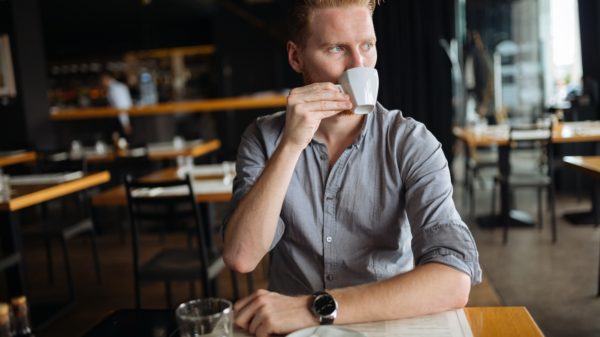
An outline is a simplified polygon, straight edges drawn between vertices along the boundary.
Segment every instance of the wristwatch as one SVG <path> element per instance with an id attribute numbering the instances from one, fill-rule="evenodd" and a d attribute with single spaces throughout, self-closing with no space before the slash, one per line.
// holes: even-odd
<path id="1" fill-rule="evenodd" d="M 337 315 L 337 311 L 338 305 L 332 295 L 324 291 L 320 291 L 313 294 L 313 301 L 311 306 L 311 310 L 319 319 L 319 323 L 322 325 L 329 325 L 333 323 Z"/>

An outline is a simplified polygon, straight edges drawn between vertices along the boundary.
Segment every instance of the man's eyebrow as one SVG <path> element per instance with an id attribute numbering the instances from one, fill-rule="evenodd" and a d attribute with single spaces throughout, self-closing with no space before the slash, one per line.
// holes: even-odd
<path id="1" fill-rule="evenodd" d="M 345 45 L 347 43 L 339 42 L 323 42 L 318 45 L 319 48 L 321 48 L 333 46 Z"/>

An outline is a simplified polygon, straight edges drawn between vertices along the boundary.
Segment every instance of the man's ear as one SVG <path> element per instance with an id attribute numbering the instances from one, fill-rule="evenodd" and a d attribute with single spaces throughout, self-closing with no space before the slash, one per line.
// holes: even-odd
<path id="1" fill-rule="evenodd" d="M 303 64 L 300 53 L 300 47 L 295 43 L 291 41 L 287 41 L 287 45 L 288 61 L 291 67 L 298 73 L 302 73 L 303 68 Z"/>

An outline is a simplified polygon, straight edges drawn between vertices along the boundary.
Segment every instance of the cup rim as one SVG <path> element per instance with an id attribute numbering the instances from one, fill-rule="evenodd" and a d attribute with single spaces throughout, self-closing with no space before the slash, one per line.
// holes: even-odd
<path id="1" fill-rule="evenodd" d="M 188 318 L 192 318 L 194 316 L 187 314 L 182 314 L 181 312 L 184 306 L 194 304 L 199 302 L 208 301 L 216 301 L 223 302 L 227 304 L 227 308 L 220 312 L 208 315 L 203 315 L 200 317 L 211 318 L 215 318 L 224 314 L 228 314 L 233 311 L 233 306 L 232 302 L 226 299 L 210 297 L 211 298 L 201 298 L 192 300 L 179 304 L 175 311 L 176 317 Z"/>

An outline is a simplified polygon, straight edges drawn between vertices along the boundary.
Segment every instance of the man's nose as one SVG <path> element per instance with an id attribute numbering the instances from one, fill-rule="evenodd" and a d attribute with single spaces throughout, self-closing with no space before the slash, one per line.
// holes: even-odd
<path id="1" fill-rule="evenodd" d="M 365 59 L 364 54 L 363 56 L 359 49 L 353 49 L 351 54 L 350 57 L 349 64 L 349 68 L 362 67 L 366 66 L 365 65 Z"/>

